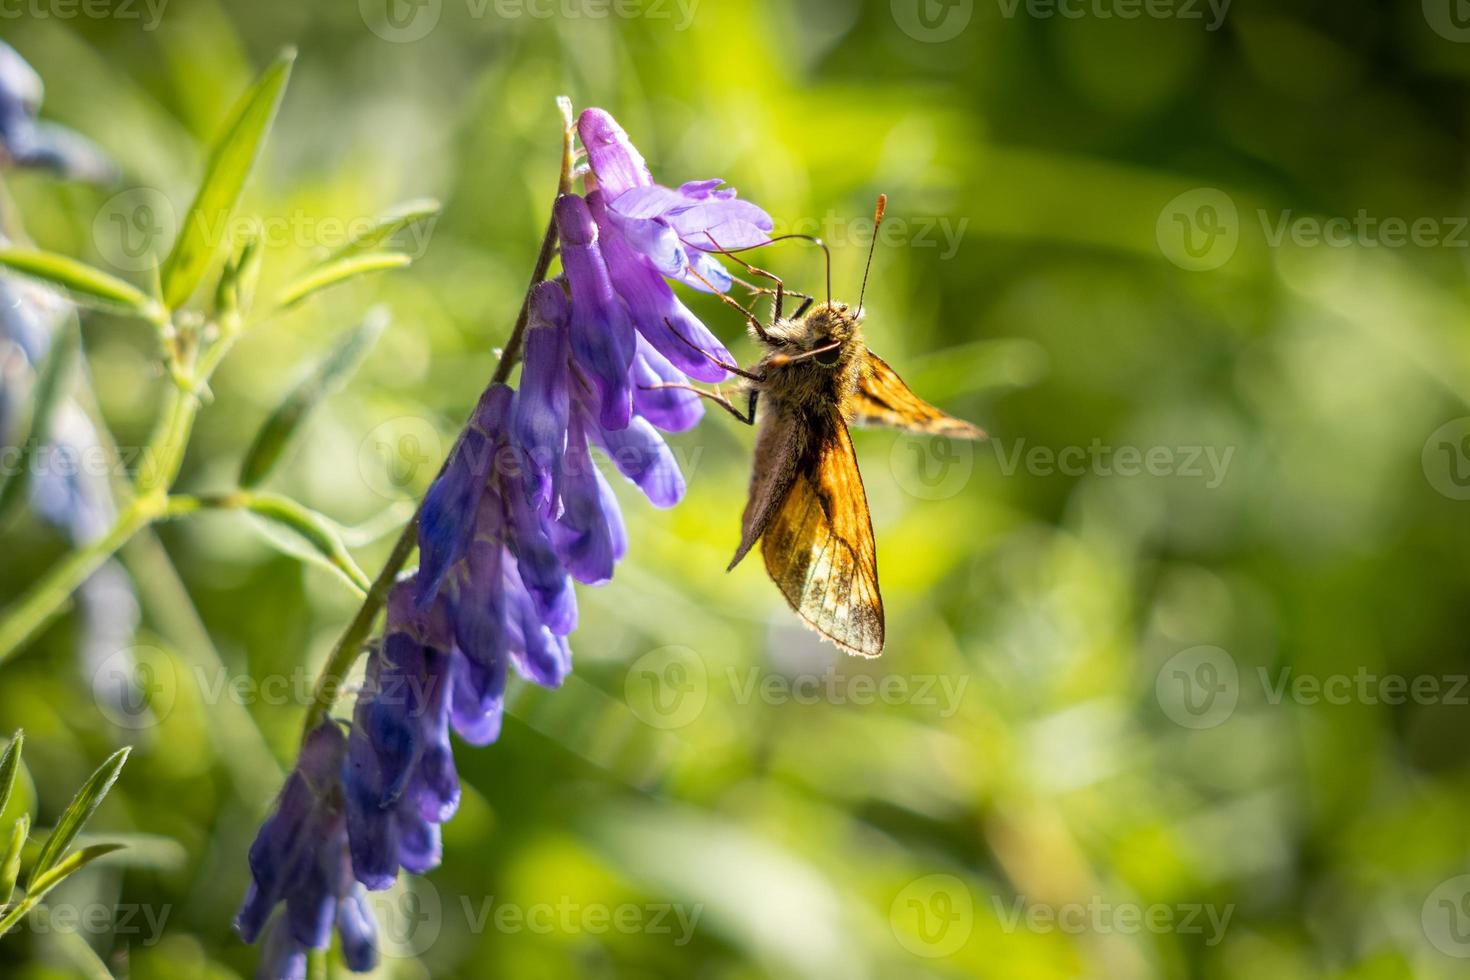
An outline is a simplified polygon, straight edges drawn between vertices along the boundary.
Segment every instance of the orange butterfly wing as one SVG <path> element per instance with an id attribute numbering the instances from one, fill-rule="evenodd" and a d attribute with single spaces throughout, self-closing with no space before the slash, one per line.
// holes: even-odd
<path id="1" fill-rule="evenodd" d="M 867 657 L 878 657 L 884 645 L 884 614 L 878 583 L 874 537 L 864 488 L 847 426 L 835 410 L 816 420 L 787 493 L 763 530 L 761 545 L 767 571 L 795 611 L 808 625 L 847 652 Z"/>
<path id="2" fill-rule="evenodd" d="M 898 428 L 928 434 L 971 439 L 985 439 L 985 431 L 971 424 L 948 415 L 918 397 L 889 365 L 869 350 L 860 372 L 857 389 L 844 403 L 844 412 L 852 423 L 860 426 Z"/>

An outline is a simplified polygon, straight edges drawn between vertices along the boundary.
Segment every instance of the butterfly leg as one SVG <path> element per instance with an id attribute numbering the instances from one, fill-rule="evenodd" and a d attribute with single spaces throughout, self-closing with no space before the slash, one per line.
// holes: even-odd
<path id="1" fill-rule="evenodd" d="M 666 318 L 665 322 L 672 333 L 687 345 L 697 351 L 717 366 L 730 373 L 757 382 L 764 379 L 760 376 L 749 372 L 736 365 L 724 363 L 712 354 L 692 342 L 676 329 L 672 322 Z M 754 315 L 745 311 L 757 324 L 759 320 L 754 320 Z M 736 307 L 744 311 L 744 308 L 735 303 Z"/>
<path id="2" fill-rule="evenodd" d="M 650 390 L 674 389 L 691 391 L 713 402 L 728 411 L 734 418 L 747 425 L 754 425 L 759 389 L 750 388 L 746 414 L 741 414 L 740 410 L 722 393 L 718 391 L 711 392 L 691 385 L 672 383 L 662 383 L 649 386 L 640 386 L 640 390 Z"/>
<path id="3" fill-rule="evenodd" d="M 778 321 L 782 319 L 784 298 L 787 292 L 782 279 L 769 271 L 756 267 L 739 256 L 722 248 L 706 230 L 705 235 L 714 244 L 716 252 L 735 262 L 752 275 L 767 279 L 775 283 L 775 289 L 757 288 L 751 289 L 755 294 L 774 293 L 774 301 L 773 320 Z M 792 295 L 806 295 L 793 292 Z"/>

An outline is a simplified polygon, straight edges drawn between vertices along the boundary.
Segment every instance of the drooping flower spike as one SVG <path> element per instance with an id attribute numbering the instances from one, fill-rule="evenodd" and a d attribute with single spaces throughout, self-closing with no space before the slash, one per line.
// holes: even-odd
<path id="1" fill-rule="evenodd" d="M 315 730 L 251 854 L 252 885 L 236 925 L 247 942 L 261 935 L 274 904 L 285 901 L 286 916 L 271 932 L 263 968 L 270 977 L 304 975 L 306 949 L 325 947 L 334 920 L 351 970 L 369 969 L 376 957 L 373 920 L 362 891 L 392 887 L 400 869 L 424 874 L 441 860 L 439 826 L 454 813 L 460 795 L 449 732 L 476 746 L 499 738 L 508 674 L 555 689 L 572 669 L 569 637 L 578 623 L 574 583 L 606 585 L 629 547 L 626 529 L 612 485 L 593 460 L 598 455 L 660 508 L 681 500 L 686 481 L 660 432 L 688 431 L 703 417 L 703 404 L 693 392 L 654 386 L 725 379 L 726 347 L 677 299 L 671 280 L 702 289 L 732 282 L 711 252 L 766 242 L 773 224 L 766 213 L 707 179 L 672 189 L 655 184 L 641 154 L 607 112 L 589 108 L 576 124 L 590 162 L 585 195 L 561 194 L 553 210 L 563 275 L 535 286 L 529 301 L 520 390 L 492 383 L 423 501 L 418 521 L 419 569 L 396 584 L 389 598 L 384 639 L 373 648 L 346 737 L 332 721 Z"/>

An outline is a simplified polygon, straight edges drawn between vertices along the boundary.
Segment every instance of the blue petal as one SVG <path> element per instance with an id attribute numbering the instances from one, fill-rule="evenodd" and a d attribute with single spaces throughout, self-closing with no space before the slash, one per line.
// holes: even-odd
<path id="1" fill-rule="evenodd" d="M 678 299 L 659 271 L 637 253 L 621 231 L 613 225 L 600 193 L 588 197 L 589 205 L 600 226 L 602 251 L 616 289 L 625 303 L 641 337 L 652 343 L 665 357 L 693 378 L 716 383 L 725 379 L 726 373 L 716 362 L 730 363 L 731 356 L 727 349 Z M 686 258 L 681 252 L 675 271 L 686 263 Z"/>
<path id="2" fill-rule="evenodd" d="M 538 615 L 548 628 L 559 635 L 565 635 L 574 629 L 577 621 L 577 607 L 570 579 L 551 543 L 543 517 L 521 495 L 513 495 L 508 503 L 513 531 L 509 543 L 521 581 L 535 603 Z"/>
<path id="3" fill-rule="evenodd" d="M 593 425 L 591 429 L 594 438 L 622 474 L 638 486 L 655 507 L 670 508 L 682 499 L 685 489 L 685 481 L 669 447 L 646 419 L 635 417 L 627 428 L 617 431 L 608 431 Z"/>
<path id="4" fill-rule="evenodd" d="M 551 537 L 557 553 L 573 576 L 583 584 L 598 585 L 611 580 L 616 560 L 614 523 L 622 524 L 615 505 L 610 515 L 605 509 L 607 499 L 603 496 L 599 477 L 587 448 L 580 418 L 573 420 L 563 473 L 563 512 L 551 528 Z"/>
<path id="5" fill-rule="evenodd" d="M 372 971 L 378 962 L 377 940 L 377 923 L 364 890 L 360 885 L 354 885 L 344 897 L 339 900 L 337 911 L 337 927 L 344 961 L 350 970 L 360 973 Z"/>
<path id="6" fill-rule="evenodd" d="M 704 407 L 700 396 L 686 387 L 680 388 L 660 387 L 673 384 L 688 386 L 688 378 L 640 335 L 640 346 L 634 364 L 634 379 L 638 386 L 635 390 L 634 402 L 637 413 L 664 431 L 677 432 L 687 431 L 696 425 L 704 416 Z"/>
<path id="7" fill-rule="evenodd" d="M 574 195 L 563 195 L 554 208 L 562 246 L 562 261 L 571 292 L 570 346 L 577 363 L 598 390 L 600 422 L 613 430 L 625 426 L 632 413 L 630 369 L 635 346 L 633 325 L 614 290 L 597 242 L 597 228 L 584 200 Z"/>
<path id="8" fill-rule="evenodd" d="M 516 442 L 528 463 L 528 490 L 544 511 L 549 508 L 555 492 L 555 475 L 566 442 L 570 394 L 568 321 L 569 316 L 561 286 L 546 281 L 539 286 L 533 307 L 537 324 L 529 329 L 525 338 L 521 388 L 515 400 L 515 419 L 513 427 Z"/>

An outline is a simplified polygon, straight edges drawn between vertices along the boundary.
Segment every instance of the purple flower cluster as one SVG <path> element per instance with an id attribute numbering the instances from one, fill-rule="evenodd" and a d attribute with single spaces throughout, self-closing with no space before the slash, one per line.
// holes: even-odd
<path id="1" fill-rule="evenodd" d="M 312 735 L 277 807 L 251 850 L 252 887 L 236 925 L 247 942 L 256 939 L 278 900 L 287 908 L 262 967 L 267 976 L 300 976 L 306 948 L 327 946 L 334 920 L 353 970 L 371 966 L 372 926 L 361 891 L 389 888 L 401 869 L 421 874 L 438 865 L 441 853 L 439 826 L 454 813 L 460 796 L 449 731 L 478 746 L 498 738 L 509 671 L 543 687 L 558 687 L 572 668 L 568 638 L 579 618 L 573 584 L 604 585 L 627 550 L 626 530 L 613 489 L 591 458 L 595 448 L 656 507 L 671 507 L 683 497 L 685 480 L 661 432 L 687 431 L 704 415 L 695 393 L 654 385 L 723 380 L 730 353 L 675 295 L 670 279 L 701 289 L 726 289 L 733 280 L 710 252 L 765 243 L 773 224 L 768 215 L 713 179 L 671 189 L 655 184 L 642 157 L 608 113 L 589 108 L 576 124 L 590 163 L 586 195 L 563 194 L 553 209 L 563 275 L 536 287 L 530 299 L 520 389 L 496 383 L 486 391 L 419 512 L 419 570 L 397 584 L 390 598 L 384 640 L 369 656 L 366 679 L 345 738 L 330 721 Z"/>
<path id="2" fill-rule="evenodd" d="M 0 157 L 13 166 L 46 170 L 68 179 L 107 183 L 116 178 L 116 167 L 92 142 L 74 131 L 38 118 L 44 90 L 41 78 L 19 53 L 0 41 Z"/>

